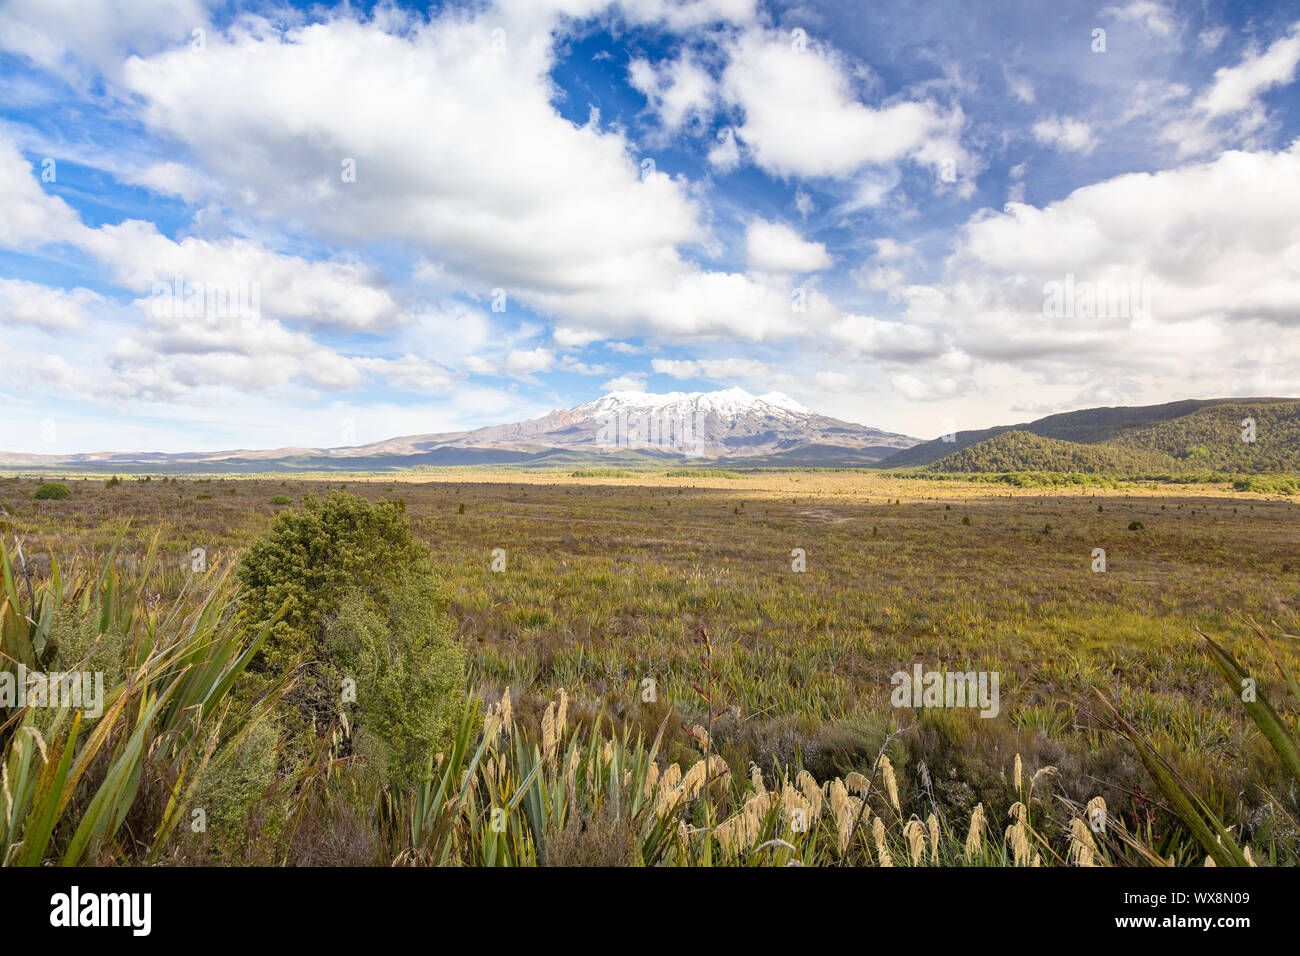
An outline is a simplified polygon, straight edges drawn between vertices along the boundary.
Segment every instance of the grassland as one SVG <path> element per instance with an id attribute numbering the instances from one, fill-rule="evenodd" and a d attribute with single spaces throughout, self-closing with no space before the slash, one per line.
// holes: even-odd
<path id="1" fill-rule="evenodd" d="M 1055 766 L 1047 813 L 1100 796 L 1138 830 L 1164 811 L 1138 759 L 1098 711 L 1094 688 L 1104 693 L 1267 858 L 1297 840 L 1290 812 L 1297 802 L 1256 730 L 1213 673 L 1192 625 L 1234 642 L 1251 616 L 1294 634 L 1300 602 L 1300 550 L 1294 534 L 1297 506 L 1284 496 L 1234 491 L 1230 485 L 1017 488 L 954 480 L 939 482 L 862 472 L 778 472 L 670 477 L 659 471 L 622 477 L 462 472 L 397 478 L 127 480 L 112 488 L 100 480 L 69 480 L 69 500 L 33 501 L 34 478 L 0 478 L 0 491 L 38 576 L 76 553 L 83 565 L 103 557 L 125 522 L 130 522 L 118 562 L 127 567 L 141 559 L 152 534 L 163 528 L 151 600 L 164 604 L 183 587 L 197 548 L 210 564 L 228 563 L 286 507 L 341 487 L 372 500 L 402 498 L 414 532 L 442 579 L 461 642 L 471 651 L 473 684 L 489 703 L 512 688 L 516 720 L 535 729 L 562 687 L 576 723 L 597 721 L 649 738 L 666 725 L 660 761 L 690 761 L 700 748 L 682 726 L 708 722 L 698 635 L 704 627 L 712 647 L 714 751 L 742 778 L 748 765 L 806 769 L 818 782 L 869 769 L 886 734 L 902 729 L 890 746 L 904 817 L 935 800 L 957 819 L 980 803 L 1007 807 L 1017 799 L 1011 761 L 1023 758 L 1027 773 Z M 1001 712 L 989 720 L 970 710 L 892 708 L 890 675 L 919 664 L 925 669 L 999 672 Z M 1284 699 L 1261 653 L 1243 644 L 1238 654 L 1261 673 L 1261 687 Z M 794 548 L 806 555 L 806 572 L 792 571 Z M 1106 572 L 1092 571 L 1097 548 L 1105 550 Z M 492 570 L 494 549 L 504 549 L 505 571 Z"/>

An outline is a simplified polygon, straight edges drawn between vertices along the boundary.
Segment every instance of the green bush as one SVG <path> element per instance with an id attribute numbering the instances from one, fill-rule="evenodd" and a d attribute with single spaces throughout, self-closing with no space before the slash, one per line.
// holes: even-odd
<path id="1" fill-rule="evenodd" d="M 344 596 L 339 612 L 324 628 L 323 643 L 339 683 L 346 677 L 356 681 L 354 749 L 395 789 L 414 787 L 427 767 L 429 755 L 443 748 L 450 739 L 462 710 L 465 673 L 463 655 L 454 640 L 454 629 L 432 579 L 428 575 L 409 574 L 390 589 L 373 594 L 357 588 Z"/>
<path id="2" fill-rule="evenodd" d="M 64 484 L 47 482 L 39 485 L 34 494 L 34 498 L 38 500 L 63 500 L 71 497 L 71 492 Z"/>
<path id="3" fill-rule="evenodd" d="M 743 474 L 733 471 L 718 469 L 698 468 L 672 469 L 664 473 L 664 477 L 710 478 L 741 479 L 747 477 Z"/>
<path id="4" fill-rule="evenodd" d="M 205 820 L 203 835 L 194 840 L 205 849 L 201 856 L 209 862 L 240 863 L 248 842 L 270 843 L 281 828 L 280 807 L 265 805 L 266 814 L 258 818 L 256 827 L 249 827 L 259 803 L 264 803 L 271 790 L 279 759 L 279 734 L 272 717 L 265 716 L 252 722 L 210 761 L 202 765 L 197 775 L 187 804 L 188 812 L 183 822 L 183 832 L 192 828 L 194 810 L 202 809 Z"/>
<path id="5" fill-rule="evenodd" d="M 1258 475 L 1233 480 L 1233 490 L 1269 494 L 1295 495 L 1300 492 L 1300 485 L 1294 479 L 1279 475 Z"/>
<path id="6" fill-rule="evenodd" d="M 270 500 L 270 504 L 278 506 L 288 505 L 293 503 L 293 499 L 291 497 L 284 495 L 275 495 Z"/>
<path id="7" fill-rule="evenodd" d="M 304 497 L 301 510 L 280 512 L 268 532 L 243 555 L 238 571 L 252 621 L 266 621 L 285 608 L 253 666 L 269 681 L 301 664 L 305 667 L 285 700 L 290 705 L 289 726 L 294 732 L 330 724 L 343 706 L 342 680 L 356 680 L 355 747 L 389 765 L 393 781 L 409 782 L 447 726 L 449 713 L 458 713 L 463 696 L 464 664 L 452 634 L 426 553 L 413 539 L 401 500 L 372 504 L 353 494 L 335 492 L 326 498 Z"/>

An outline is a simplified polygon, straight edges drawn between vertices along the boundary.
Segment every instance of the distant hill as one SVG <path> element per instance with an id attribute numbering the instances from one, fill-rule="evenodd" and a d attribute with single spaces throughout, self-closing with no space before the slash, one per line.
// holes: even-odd
<path id="1" fill-rule="evenodd" d="M 1052 415 L 1033 422 L 957 433 L 954 442 L 928 441 L 889 456 L 880 462 L 882 468 L 922 467 L 942 472 L 1010 471 L 1070 471 L 1098 474 L 1221 472 L 1247 474 L 1300 472 L 1300 400 L 1283 398 L 1189 400 L 1152 406 L 1106 407 Z M 1243 441 L 1243 419 L 1254 419 L 1254 442 Z"/>

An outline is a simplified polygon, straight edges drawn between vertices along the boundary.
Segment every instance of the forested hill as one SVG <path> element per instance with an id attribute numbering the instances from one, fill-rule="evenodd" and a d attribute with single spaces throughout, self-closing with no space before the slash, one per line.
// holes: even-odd
<path id="1" fill-rule="evenodd" d="M 1300 473 L 1300 400 L 1279 398 L 1186 400 L 1157 406 L 1098 408 L 1054 415 L 1030 423 L 957 433 L 952 443 L 936 439 L 896 453 L 880 462 L 884 468 L 927 466 L 936 471 L 963 472 L 988 471 L 1072 471 L 1103 474 L 1165 472 Z"/>
<path id="2" fill-rule="evenodd" d="M 1168 472 L 1174 469 L 1174 460 L 1160 453 L 1116 447 L 1104 444 L 1085 444 L 1044 437 L 1023 430 L 1011 430 L 953 453 L 930 465 L 929 470 L 947 472 L 997 472 L 1040 471 L 1094 474 L 1130 474 Z"/>

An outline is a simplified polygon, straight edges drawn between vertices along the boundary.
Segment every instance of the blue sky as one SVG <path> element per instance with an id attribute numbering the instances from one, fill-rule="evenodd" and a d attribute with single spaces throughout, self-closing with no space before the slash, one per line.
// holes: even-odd
<path id="1" fill-rule="evenodd" d="M 760 3 L 753 0 L 522 0 L 426 6 L 7 1 L 0 14 L 0 450 L 54 452 L 340 445 L 524 419 L 620 390 L 777 389 L 826 414 L 923 437 L 1082 407 L 1226 395 L 1300 395 L 1300 92 L 1300 13 L 1290 4 L 1129 2 L 1116 4 Z"/>

